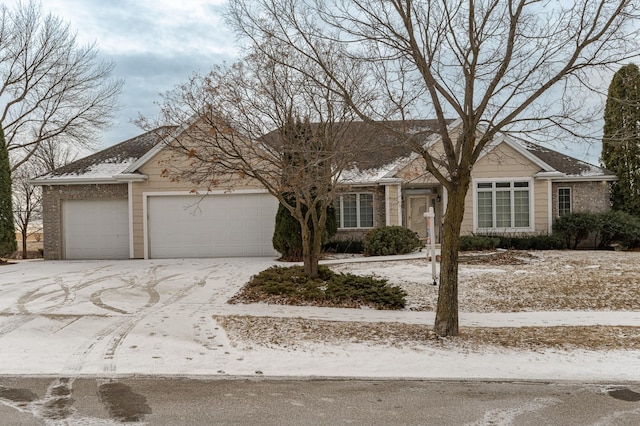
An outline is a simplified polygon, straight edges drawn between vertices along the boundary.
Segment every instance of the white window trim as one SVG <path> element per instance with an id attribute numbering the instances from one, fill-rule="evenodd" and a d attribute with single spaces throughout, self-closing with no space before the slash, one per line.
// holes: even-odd
<path id="1" fill-rule="evenodd" d="M 473 204 L 472 208 L 473 228 L 474 233 L 511 233 L 535 232 L 535 202 L 534 179 L 530 177 L 509 177 L 507 178 L 494 178 L 472 179 L 472 196 Z M 480 183 L 498 183 L 501 182 L 528 182 L 529 198 L 529 227 L 513 227 L 491 228 L 479 228 L 477 210 L 478 206 L 477 193 L 478 195 L 477 185 Z M 512 221 L 514 220 L 513 211 L 514 205 L 512 202 Z M 495 220 L 495 201 L 493 206 L 494 212 L 494 222 Z M 495 193 L 495 187 L 492 191 Z"/>
<path id="2" fill-rule="evenodd" d="M 557 213 L 559 218 L 560 216 L 560 191 L 564 189 L 570 190 L 569 191 L 569 214 L 573 212 L 573 192 L 571 187 L 558 187 L 557 190 Z"/>
<path id="3" fill-rule="evenodd" d="M 340 195 L 339 200 L 339 204 L 340 222 L 338 225 L 339 230 L 371 229 L 375 228 L 375 196 L 373 192 L 364 191 L 362 192 L 350 192 Z M 357 227 L 344 227 L 342 226 L 344 218 L 343 203 L 343 195 L 356 195 L 356 213 Z M 372 199 L 373 226 L 369 227 L 364 227 L 360 225 L 361 220 L 360 209 L 360 195 L 371 195 Z"/>

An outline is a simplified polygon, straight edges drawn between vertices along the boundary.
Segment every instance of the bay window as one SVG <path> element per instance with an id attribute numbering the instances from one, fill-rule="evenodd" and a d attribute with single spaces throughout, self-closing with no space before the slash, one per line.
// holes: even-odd
<path id="1" fill-rule="evenodd" d="M 487 181 L 475 183 L 476 215 L 476 224 L 478 230 L 503 229 L 517 229 L 530 228 L 531 222 L 531 181 Z"/>

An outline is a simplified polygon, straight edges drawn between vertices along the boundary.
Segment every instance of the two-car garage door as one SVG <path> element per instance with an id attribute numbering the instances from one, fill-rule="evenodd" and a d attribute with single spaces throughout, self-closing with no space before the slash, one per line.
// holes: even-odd
<path id="1" fill-rule="evenodd" d="M 250 256 L 272 256 L 277 254 L 271 245 L 277 208 L 277 200 L 267 193 L 251 194 L 189 195 L 156 195 L 147 197 L 147 241 L 149 258 L 185 258 L 208 257 Z"/>

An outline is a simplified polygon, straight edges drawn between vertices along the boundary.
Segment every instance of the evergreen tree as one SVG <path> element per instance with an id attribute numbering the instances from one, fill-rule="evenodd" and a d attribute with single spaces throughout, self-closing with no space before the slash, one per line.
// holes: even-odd
<path id="1" fill-rule="evenodd" d="M 628 64 L 616 72 L 609 87 L 604 119 L 604 128 L 602 158 L 603 165 L 617 175 L 618 181 L 612 184 L 612 192 L 611 197 L 613 210 L 621 210 L 640 217 L 640 71 L 635 64 Z"/>
<path id="2" fill-rule="evenodd" d="M 291 215 L 290 211 L 280 203 L 276 216 L 274 234 L 272 239 L 273 247 L 282 255 L 282 259 L 288 261 L 301 261 L 303 253 L 301 226 L 299 221 Z M 337 220 L 335 208 L 331 204 L 327 208 L 327 221 L 323 231 L 322 240 L 325 244 L 337 231 Z M 295 205 L 295 200 L 290 196 L 284 195 L 290 205 Z M 313 235 L 314 230 L 310 223 L 308 226 L 309 232 Z M 306 207 L 302 206 L 304 215 L 306 212 Z"/>
<path id="3" fill-rule="evenodd" d="M 0 124 L 0 256 L 10 254 L 17 250 L 17 246 L 12 205 L 11 170 L 7 146 L 5 141 L 4 132 Z"/>

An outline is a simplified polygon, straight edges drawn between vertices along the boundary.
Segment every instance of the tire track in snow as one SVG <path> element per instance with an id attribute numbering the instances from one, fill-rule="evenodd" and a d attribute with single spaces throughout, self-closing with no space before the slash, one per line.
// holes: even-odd
<path id="1" fill-rule="evenodd" d="M 158 295 L 158 299 L 150 298 L 150 302 L 146 305 L 132 317 L 128 317 L 129 321 L 121 326 L 119 330 L 113 335 L 103 355 L 103 372 L 108 373 L 115 373 L 117 368 L 115 361 L 115 356 L 117 351 L 121 346 L 123 341 L 128 335 L 144 318 L 165 308 L 177 302 L 190 294 L 195 287 L 203 285 L 197 280 L 190 285 L 181 289 L 172 296 L 162 303 L 158 304 L 160 297 L 155 288 L 160 283 L 176 276 L 178 274 L 151 280 L 146 286 Z"/>
<path id="2" fill-rule="evenodd" d="M 32 315 L 22 315 L 18 316 L 14 314 L 11 314 L 12 318 L 0 324 L 0 337 L 1 337 L 17 329 L 36 318 L 36 316 Z"/>
<path id="3" fill-rule="evenodd" d="M 146 317 L 170 305 L 187 296 L 197 285 L 201 285 L 200 280 L 182 289 L 165 301 L 159 304 L 161 298 L 155 287 L 161 283 L 179 275 L 175 274 L 163 277 L 157 279 L 157 271 L 161 266 L 157 266 L 150 269 L 148 273 L 149 277 L 147 284 L 142 287 L 149 295 L 147 303 L 136 312 L 128 313 L 108 326 L 95 333 L 93 337 L 80 347 L 69 357 L 60 374 L 75 375 L 81 372 L 87 360 L 99 344 L 106 342 L 101 358 L 103 363 L 103 371 L 109 373 L 116 372 L 115 356 L 122 343 L 132 330 Z M 96 296 L 92 298 L 103 305 L 108 306 Z M 135 279 L 130 279 L 129 283 L 135 283 Z"/>
<path id="4" fill-rule="evenodd" d="M 81 281 L 78 285 L 71 287 L 65 284 L 63 277 L 59 276 L 54 277 L 54 282 L 49 284 L 44 285 L 29 291 L 20 296 L 16 303 L 16 308 L 19 314 L 26 315 L 37 313 L 28 309 L 27 305 L 31 304 L 48 296 L 55 295 L 57 296 L 51 297 L 47 300 L 51 302 L 58 301 L 44 310 L 49 311 L 72 303 L 76 298 L 76 292 L 92 285 L 100 283 L 119 276 L 118 274 L 113 274 L 85 281 Z M 43 289 L 53 285 L 59 288 L 45 292 L 41 292 Z M 60 300 L 59 292 L 62 292 L 62 300 Z M 90 274 L 85 274 L 85 276 L 90 276 Z"/>

